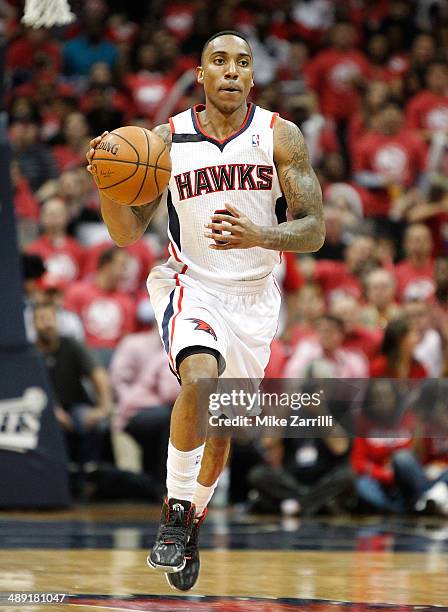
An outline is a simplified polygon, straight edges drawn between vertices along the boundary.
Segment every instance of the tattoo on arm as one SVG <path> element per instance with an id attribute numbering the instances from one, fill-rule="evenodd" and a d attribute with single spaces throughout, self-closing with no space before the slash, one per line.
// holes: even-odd
<path id="1" fill-rule="evenodd" d="M 138 220 L 144 232 L 148 226 L 152 218 L 155 213 L 162 198 L 162 194 L 153 201 L 141 206 L 130 206 L 132 212 Z M 171 130 L 169 124 L 163 124 L 155 127 L 152 131 L 160 137 L 165 143 L 169 151 L 171 148 Z"/>
<path id="2" fill-rule="evenodd" d="M 318 250 L 322 245 L 325 235 L 323 216 L 322 195 L 319 183 L 310 163 L 307 148 L 303 137 L 299 129 L 293 123 L 283 120 L 278 120 L 275 126 L 276 131 L 274 135 L 274 152 L 280 183 L 293 219 L 272 228 L 264 228 L 263 234 L 263 246 L 270 249 L 286 251 L 305 252 L 312 252 Z"/>

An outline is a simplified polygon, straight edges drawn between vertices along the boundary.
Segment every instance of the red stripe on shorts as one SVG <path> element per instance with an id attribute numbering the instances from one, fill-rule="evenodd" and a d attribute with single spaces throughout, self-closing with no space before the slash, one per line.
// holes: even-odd
<path id="1" fill-rule="evenodd" d="M 177 306 L 178 310 L 172 319 L 172 324 L 170 342 L 170 350 L 169 357 L 171 365 L 174 371 L 176 371 L 174 360 L 172 354 L 172 348 L 175 326 L 175 322 L 176 318 L 182 309 L 182 305 L 183 293 L 184 288 L 180 287 L 178 302 Z M 180 285 L 178 275 L 176 275 L 176 285 L 178 286 Z"/>

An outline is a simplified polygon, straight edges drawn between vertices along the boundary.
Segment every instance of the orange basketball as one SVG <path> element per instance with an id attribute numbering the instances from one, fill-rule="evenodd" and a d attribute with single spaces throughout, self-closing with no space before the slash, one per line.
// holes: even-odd
<path id="1" fill-rule="evenodd" d="M 165 143 L 160 137 L 148 130 L 137 126 L 125 126 L 117 129 L 106 135 L 96 147 L 91 165 L 94 179 L 99 189 L 109 198 L 119 204 L 137 206 L 151 202 L 162 193 L 168 184 L 171 173 L 171 159 Z"/>

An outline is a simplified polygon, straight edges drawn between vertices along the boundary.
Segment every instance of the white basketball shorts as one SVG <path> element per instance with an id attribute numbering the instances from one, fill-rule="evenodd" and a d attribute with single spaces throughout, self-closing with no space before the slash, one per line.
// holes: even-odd
<path id="1" fill-rule="evenodd" d="M 273 275 L 260 283 L 249 282 L 241 286 L 230 285 L 225 291 L 210 287 L 185 273 L 187 267 L 171 259 L 165 264 L 156 266 L 149 275 L 147 285 L 150 297 L 155 313 L 160 335 L 172 370 L 178 375 L 177 357 L 185 349 L 193 347 L 206 347 L 219 353 L 218 365 L 220 378 L 247 378 L 262 379 L 270 356 L 270 345 L 276 332 L 281 301 L 280 291 Z"/>

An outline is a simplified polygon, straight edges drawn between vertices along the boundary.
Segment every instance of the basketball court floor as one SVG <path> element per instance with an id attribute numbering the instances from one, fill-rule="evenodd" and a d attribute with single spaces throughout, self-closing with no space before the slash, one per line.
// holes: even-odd
<path id="1" fill-rule="evenodd" d="M 202 571 L 197 586 L 186 595 L 173 591 L 162 576 L 147 568 L 145 560 L 157 529 L 158 509 L 143 505 L 88 505 L 63 512 L 0 512 L 0 610 L 14 611 L 101 610 L 198 611 L 253 612 L 394 611 L 448 612 L 448 520 L 429 518 L 424 519 L 367 517 L 354 519 L 349 517 L 308 519 L 265 517 L 251 517 L 225 510 L 212 510 L 201 533 L 202 549 Z M 60 593 L 66 595 L 63 603 L 21 604 L 8 603 L 7 596 L 11 593 Z"/>

